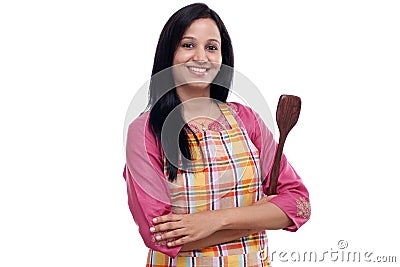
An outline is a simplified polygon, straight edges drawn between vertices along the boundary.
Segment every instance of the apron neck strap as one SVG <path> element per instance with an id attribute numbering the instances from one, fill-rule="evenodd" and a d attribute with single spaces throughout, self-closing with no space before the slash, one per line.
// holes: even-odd
<path id="1" fill-rule="evenodd" d="M 229 106 L 228 108 L 227 104 L 219 101 L 216 101 L 219 106 L 219 107 L 221 111 L 225 117 L 227 121 L 230 125 L 232 129 L 234 128 L 238 128 L 239 126 L 236 120 L 233 116 L 231 112 Z"/>

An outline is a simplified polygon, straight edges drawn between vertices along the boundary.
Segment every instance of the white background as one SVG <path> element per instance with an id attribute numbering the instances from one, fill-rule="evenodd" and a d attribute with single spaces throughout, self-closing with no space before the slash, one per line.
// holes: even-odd
<path id="1" fill-rule="evenodd" d="M 0 158 L 0 266 L 144 266 L 147 253 L 128 208 L 125 183 L 122 174 L 124 164 L 123 127 L 127 108 L 136 91 L 150 77 L 157 40 L 163 26 L 172 13 L 192 1 L 139 1 L 71 1 L 2 1 L 0 5 Z M 399 263 L 398 191 L 399 137 L 400 43 L 400 3 L 396 1 L 206 1 L 223 19 L 231 36 L 235 52 L 235 68 L 253 81 L 263 93 L 269 105 L 274 109 L 280 94 L 289 93 L 301 96 L 303 104 L 300 120 L 289 136 L 284 152 L 309 189 L 312 202 L 312 218 L 297 232 L 269 231 L 270 251 L 315 251 L 319 253 L 336 251 L 339 239 L 349 241 L 347 251 L 372 252 L 376 255 L 396 255 Z M 327 260 L 318 264 L 302 263 L 282 262 L 277 257 L 273 266 L 342 265 L 331 261 Z M 382 264 L 370 263 L 365 266 L 378 266 Z"/>

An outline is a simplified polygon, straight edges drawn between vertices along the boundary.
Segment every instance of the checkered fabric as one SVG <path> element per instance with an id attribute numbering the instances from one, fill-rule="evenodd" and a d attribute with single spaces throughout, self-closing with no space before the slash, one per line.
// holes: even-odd
<path id="1" fill-rule="evenodd" d="M 209 210 L 213 210 L 236 207 L 249 206 L 263 197 L 260 173 L 259 152 L 250 139 L 245 129 L 240 127 L 225 103 L 218 103 L 220 109 L 231 127 L 223 131 L 217 132 L 208 130 L 196 134 L 200 142 L 197 144 L 193 134 L 189 134 L 189 142 L 194 158 L 190 169 L 186 170 L 179 169 L 176 181 L 169 184 L 172 208 L 173 213 L 186 214 Z M 147 267 L 190 267 L 194 266 L 249 267 L 268 266 L 268 260 L 260 260 L 260 251 L 265 251 L 267 246 L 267 239 L 266 232 L 262 231 L 233 241 L 193 251 L 180 252 L 175 259 L 160 252 L 150 249 L 148 254 Z M 164 174 L 168 177 L 167 171 L 164 158 Z"/>

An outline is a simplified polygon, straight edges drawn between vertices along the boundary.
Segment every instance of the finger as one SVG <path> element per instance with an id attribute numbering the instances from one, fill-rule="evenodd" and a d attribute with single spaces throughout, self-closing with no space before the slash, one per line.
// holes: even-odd
<path id="1" fill-rule="evenodd" d="M 267 201 L 269 201 L 278 195 L 268 195 L 270 196 L 266 196 L 265 199 Z"/>
<path id="2" fill-rule="evenodd" d="M 258 205 L 267 203 L 273 198 L 277 196 L 278 195 L 268 195 L 270 196 L 265 196 L 259 200 L 254 203 L 253 205 Z"/>
<path id="3" fill-rule="evenodd" d="M 178 222 L 169 222 L 163 223 L 150 227 L 150 232 L 154 233 L 166 231 L 169 231 L 177 229 L 182 228 L 180 221 L 176 221 Z"/>
<path id="4" fill-rule="evenodd" d="M 176 221 L 181 220 L 182 216 L 183 215 L 177 214 L 169 214 L 167 215 L 161 216 L 153 218 L 153 223 L 161 223 L 171 221 Z"/>
<path id="5" fill-rule="evenodd" d="M 257 201 L 252 204 L 254 205 L 258 205 L 262 203 L 259 201 Z"/>
<path id="6" fill-rule="evenodd" d="M 159 233 L 156 237 L 157 240 L 165 240 L 174 238 L 183 236 L 187 234 L 187 233 L 186 229 L 182 228 L 178 229 L 170 231 L 160 234 Z"/>
<path id="7" fill-rule="evenodd" d="M 167 246 L 172 247 L 182 245 L 190 242 L 190 240 L 188 236 L 184 236 L 176 240 L 167 242 Z"/>
<path id="8" fill-rule="evenodd" d="M 264 197 L 254 203 L 254 205 L 258 205 L 263 204 L 268 202 L 269 201 L 265 198 L 267 197 Z"/>

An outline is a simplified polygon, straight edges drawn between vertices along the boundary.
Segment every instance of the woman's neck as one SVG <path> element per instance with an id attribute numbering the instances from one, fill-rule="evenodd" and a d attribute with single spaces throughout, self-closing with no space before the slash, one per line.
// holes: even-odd
<path id="1" fill-rule="evenodd" d="M 186 102 L 187 101 L 192 100 L 196 98 L 210 98 L 210 87 L 209 85 L 205 87 L 195 86 L 195 84 L 191 85 L 186 85 L 176 86 L 176 91 L 182 103 Z M 192 102 L 196 102 L 194 101 L 189 101 Z"/>
<path id="2" fill-rule="evenodd" d="M 210 96 L 210 86 L 205 87 L 201 88 L 200 86 L 192 86 L 185 85 L 176 87 L 176 91 L 182 103 L 184 110 L 184 112 L 190 114 L 195 115 L 207 115 L 209 109 L 212 103 Z"/>

